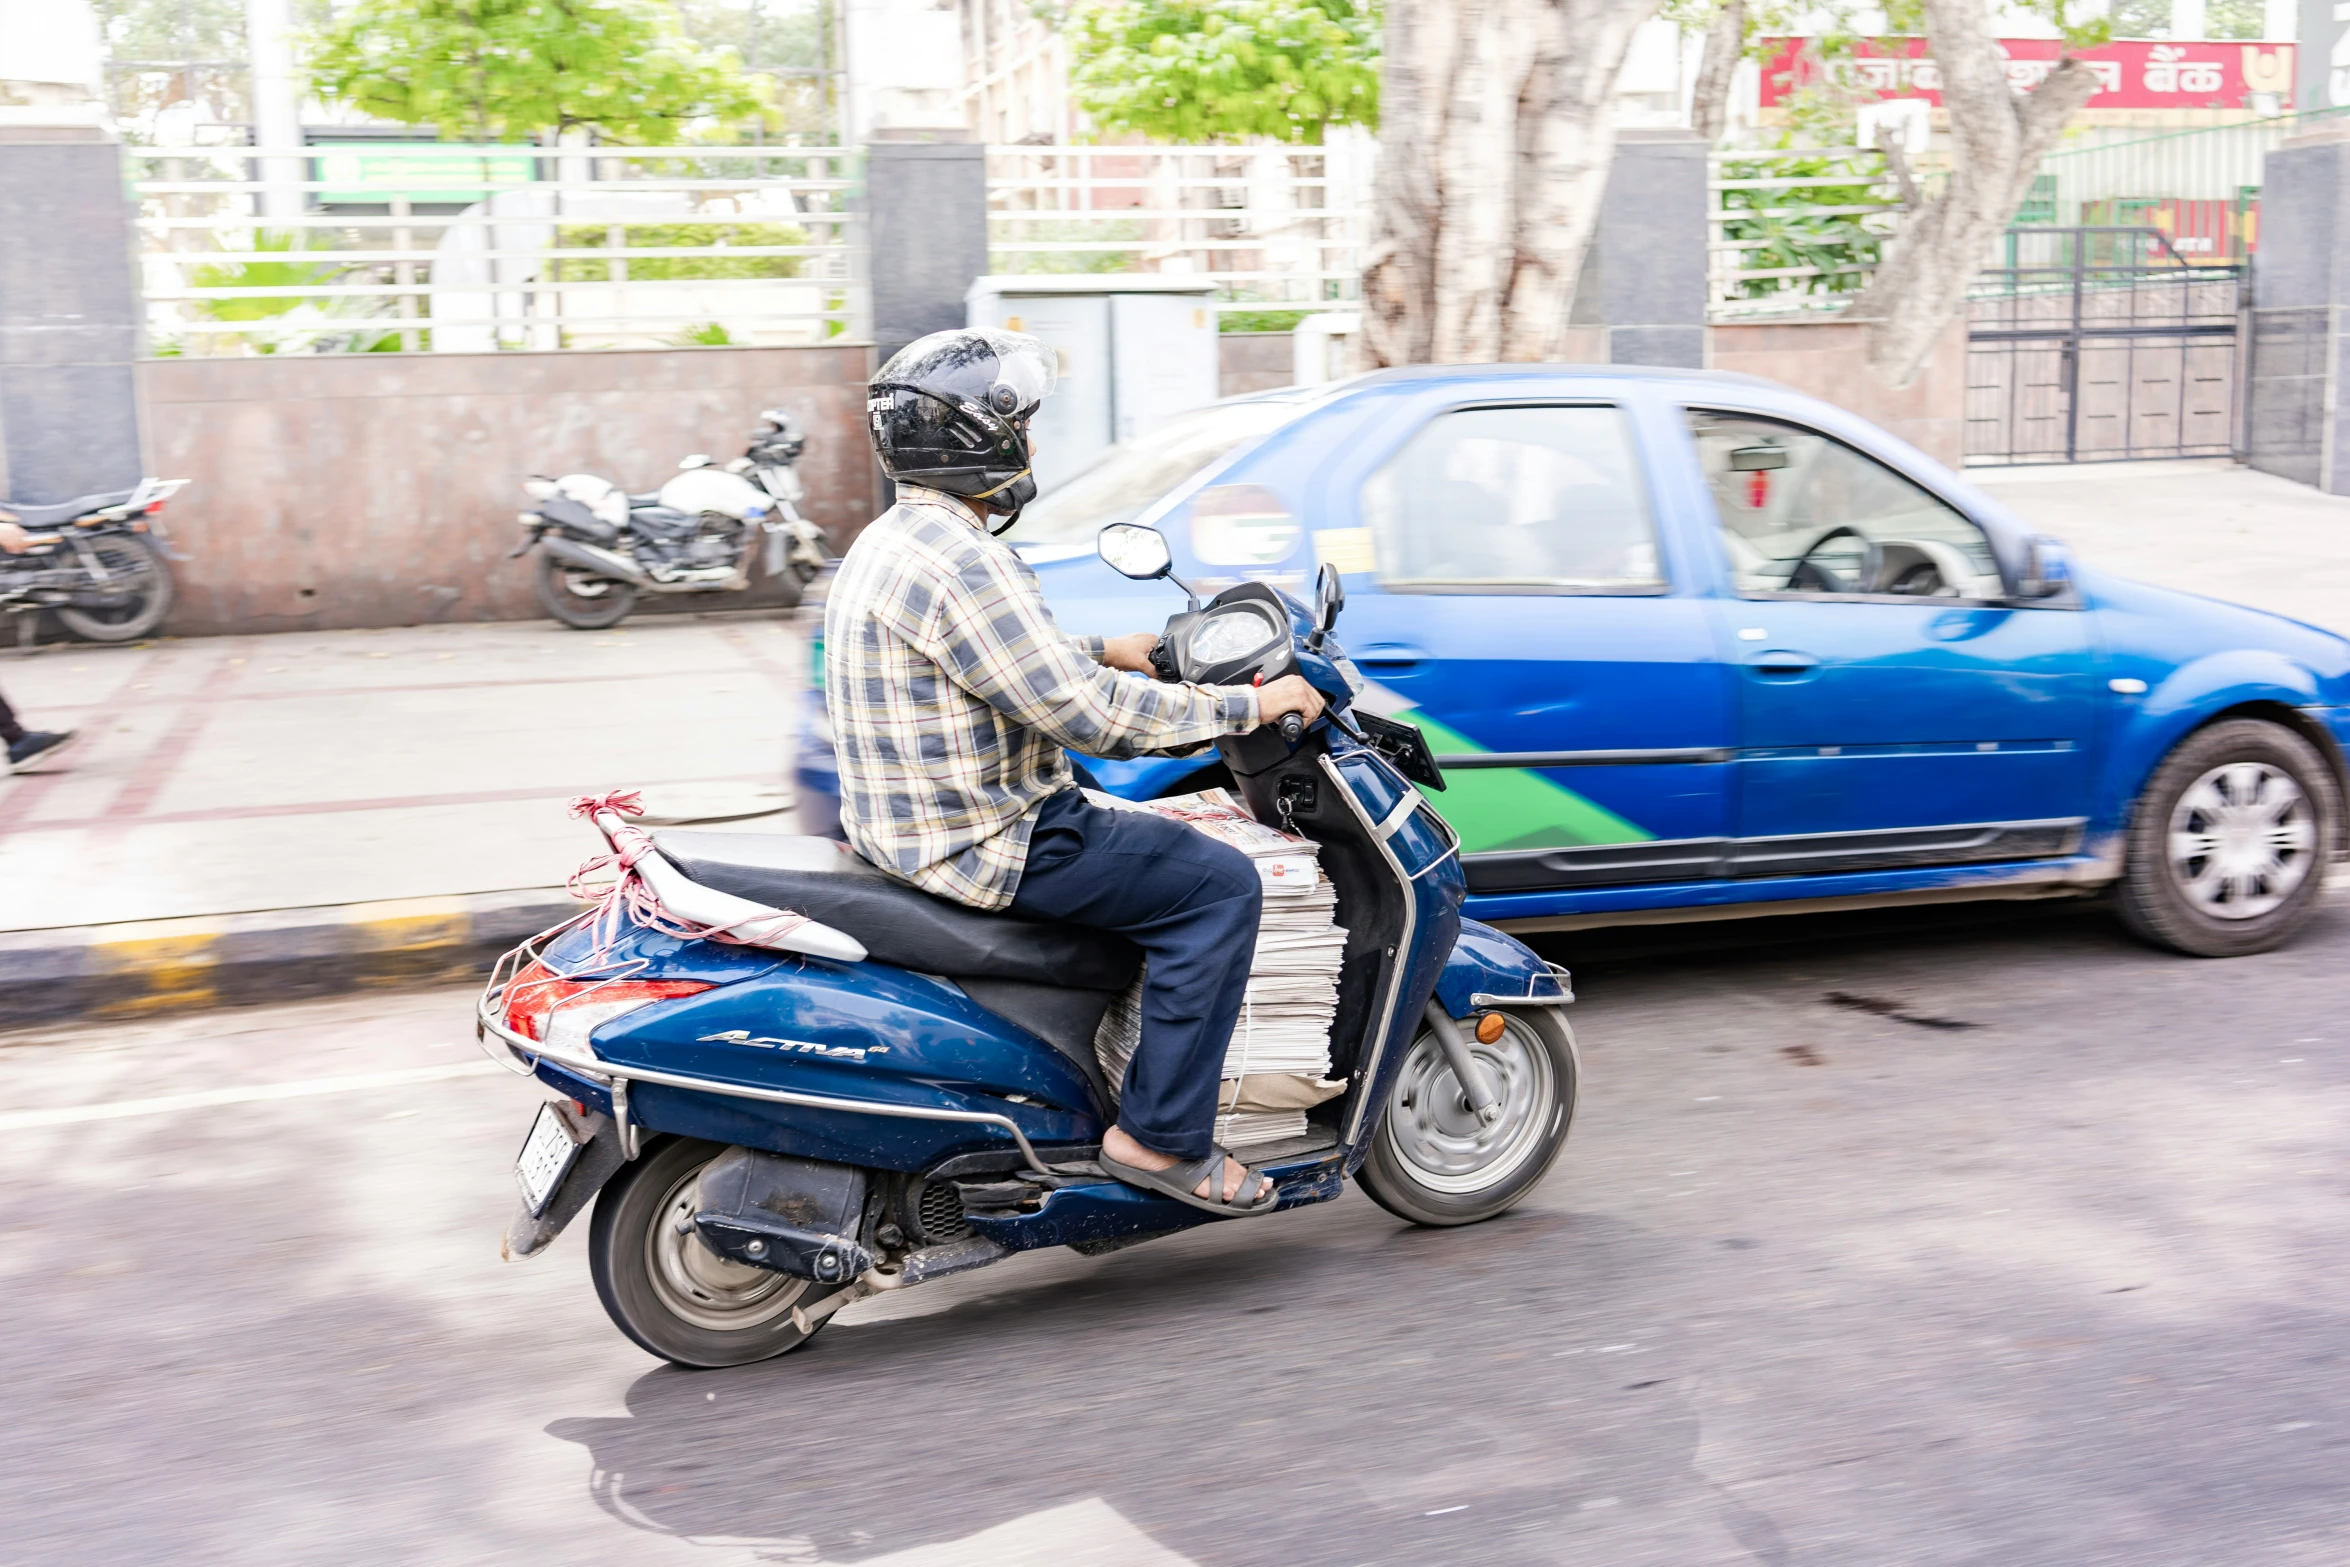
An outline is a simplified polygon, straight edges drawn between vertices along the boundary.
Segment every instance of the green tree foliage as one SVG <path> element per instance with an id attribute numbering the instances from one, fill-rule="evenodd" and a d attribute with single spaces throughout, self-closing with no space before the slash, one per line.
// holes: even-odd
<path id="1" fill-rule="evenodd" d="M 1073 83 L 1080 106 L 1104 129 L 1181 143 L 1258 137 L 1319 144 L 1330 125 L 1376 125 L 1379 83 L 1380 18 L 1376 5 L 1348 0 L 1089 0 L 1069 17 Z"/>
<path id="2" fill-rule="evenodd" d="M 314 90 L 324 99 L 402 123 L 435 126 L 444 137 L 489 141 L 590 127 L 622 143 L 661 144 L 676 141 L 692 121 L 742 121 L 765 111 L 765 82 L 744 76 L 732 51 L 703 51 L 687 37 L 666 0 L 360 0 L 308 39 L 307 64 Z"/>

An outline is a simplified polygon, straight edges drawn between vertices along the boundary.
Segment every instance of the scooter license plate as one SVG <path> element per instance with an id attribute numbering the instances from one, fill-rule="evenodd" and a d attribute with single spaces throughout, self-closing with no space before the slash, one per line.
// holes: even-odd
<path id="1" fill-rule="evenodd" d="M 516 1176 L 525 1202 L 533 1217 L 540 1215 L 577 1157 L 580 1147 L 563 1117 L 550 1102 L 541 1106 L 516 1164 Z"/>

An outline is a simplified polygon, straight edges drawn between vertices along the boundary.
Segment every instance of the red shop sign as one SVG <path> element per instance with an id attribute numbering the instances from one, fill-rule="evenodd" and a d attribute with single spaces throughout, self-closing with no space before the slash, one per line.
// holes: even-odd
<path id="1" fill-rule="evenodd" d="M 2288 43 L 2128 40 L 2081 52 L 2081 58 L 2098 77 L 2100 87 L 2087 106 L 2097 109 L 2244 107 L 2251 92 L 2275 93 L 2281 108 L 2291 108 L 2295 45 Z M 1924 37 L 1890 37 L 1863 41 L 1856 57 L 1834 62 L 1827 69 L 1884 99 L 1917 97 L 1939 105 L 1941 78 Z M 1805 38 L 1778 38 L 1762 72 L 1761 106 L 1783 105 L 1794 89 L 1818 75 L 1822 64 L 1804 52 Z M 2018 93 L 2033 89 L 2052 71 L 2063 46 L 2054 39 L 2003 39 L 2009 83 Z"/>

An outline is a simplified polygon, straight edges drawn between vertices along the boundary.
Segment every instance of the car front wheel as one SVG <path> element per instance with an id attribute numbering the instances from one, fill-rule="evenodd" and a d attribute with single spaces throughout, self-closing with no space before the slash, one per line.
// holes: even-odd
<path id="1" fill-rule="evenodd" d="M 2159 766 L 2138 799 L 2129 831 L 2119 910 L 2130 930 L 2149 942 L 2197 957 L 2239 956 L 2268 950 L 2293 936 L 2317 908 L 2340 823 L 2341 801 L 2331 769 L 2307 740 L 2279 724 L 2236 718 L 2211 725 L 2185 738 Z"/>

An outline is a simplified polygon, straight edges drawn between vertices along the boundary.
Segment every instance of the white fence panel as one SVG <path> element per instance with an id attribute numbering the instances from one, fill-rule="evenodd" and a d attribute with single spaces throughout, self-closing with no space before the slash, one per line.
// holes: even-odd
<path id="1" fill-rule="evenodd" d="M 1362 251 L 1368 234 L 1375 145 L 1367 136 L 1345 135 L 1318 146 L 1275 144 L 1192 147 L 1019 144 L 987 148 L 991 272 L 1000 273 L 1177 273 L 1209 276 L 1218 284 L 1217 312 L 1352 310 L 1358 298 Z"/>
<path id="2" fill-rule="evenodd" d="M 601 348 L 727 343 L 766 346 L 870 337 L 870 307 L 850 197 L 858 172 L 855 154 L 832 148 L 463 147 L 391 142 L 282 149 L 129 147 L 151 350 L 187 354 Z"/>

